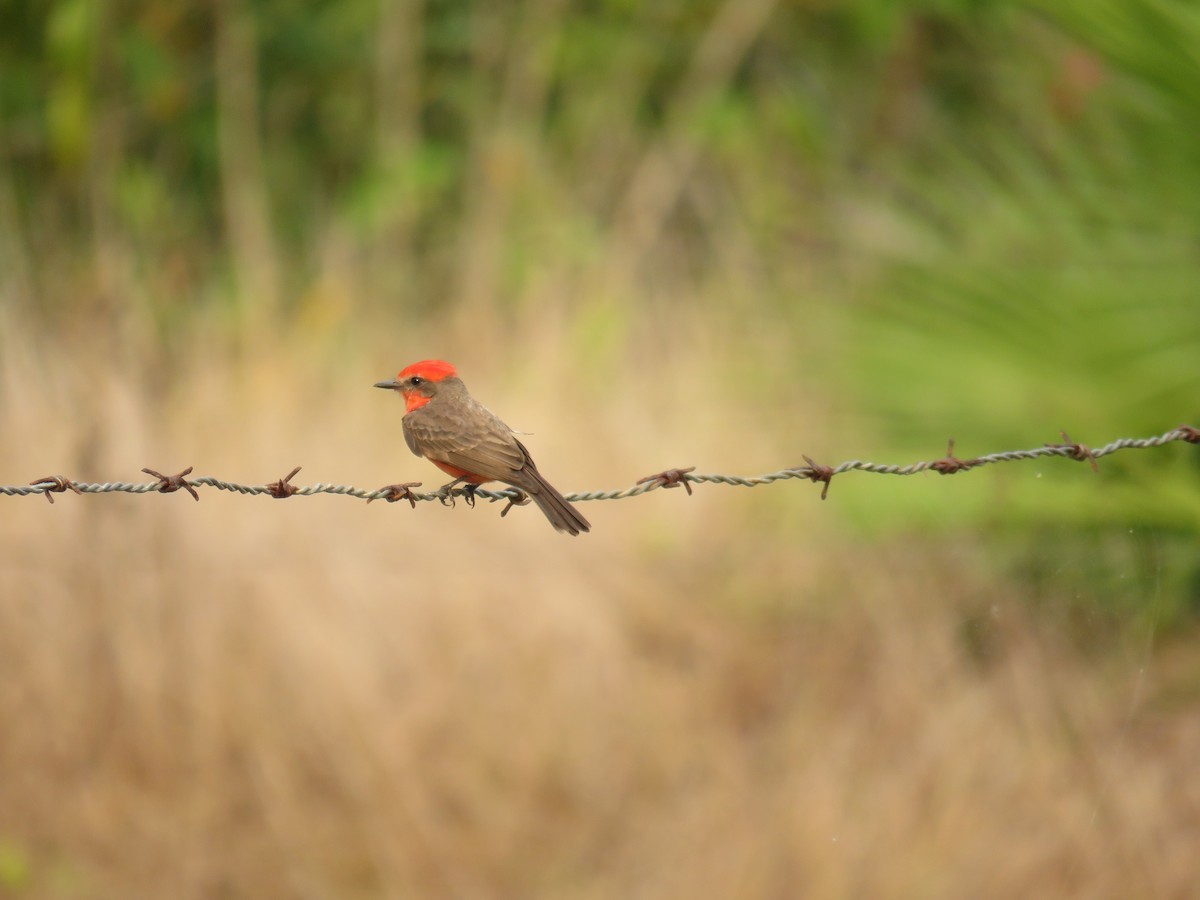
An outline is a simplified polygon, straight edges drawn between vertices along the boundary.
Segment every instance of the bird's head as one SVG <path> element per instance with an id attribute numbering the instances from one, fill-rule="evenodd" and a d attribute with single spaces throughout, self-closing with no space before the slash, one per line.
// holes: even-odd
<path id="1" fill-rule="evenodd" d="M 398 391 L 403 395 L 406 403 L 406 412 L 411 412 L 427 404 L 443 387 L 448 380 L 458 383 L 457 372 L 453 364 L 440 360 L 425 360 L 410 365 L 403 369 L 394 380 L 377 382 L 374 387 Z"/>

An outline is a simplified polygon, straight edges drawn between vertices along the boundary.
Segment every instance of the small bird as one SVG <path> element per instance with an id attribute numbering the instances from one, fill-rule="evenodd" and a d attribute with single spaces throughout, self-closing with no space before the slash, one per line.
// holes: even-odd
<path id="1" fill-rule="evenodd" d="M 406 366 L 394 380 L 377 382 L 374 387 L 401 392 L 407 405 L 402 422 L 406 443 L 416 456 L 423 456 L 455 479 L 447 488 L 466 481 L 470 492 L 476 486 L 492 481 L 499 481 L 523 491 L 537 504 L 556 530 L 574 535 L 591 530 L 589 522 L 541 475 L 525 447 L 499 418 L 470 395 L 453 365 L 441 360 L 426 360 Z"/>

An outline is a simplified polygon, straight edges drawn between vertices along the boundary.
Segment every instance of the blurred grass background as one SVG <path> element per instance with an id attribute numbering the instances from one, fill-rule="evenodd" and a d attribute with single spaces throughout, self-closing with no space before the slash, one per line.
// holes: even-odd
<path id="1" fill-rule="evenodd" d="M 483 3 L 454 0 L 116 2 L 13 0 L 0 16 L 0 480 L 17 484 L 54 471 L 84 480 L 133 480 L 143 465 L 263 483 L 303 464 L 300 482 L 438 481 L 402 444 L 398 407 L 369 386 L 417 358 L 452 358 L 475 393 L 529 438 L 540 465 L 562 490 L 617 487 L 670 465 L 746 474 L 817 460 L 933 458 L 954 435 L 961 457 L 1055 441 L 1061 428 L 1086 444 L 1159 433 L 1200 415 L 1200 10 L 1170 0 L 703 0 Z M 279 504 L 221 495 L 3 500 L 0 537 L 0 893 L 18 897 L 834 897 L 1187 896 L 1196 890 L 1200 568 L 1200 461 L 1179 445 L 1104 459 L 1098 472 L 1062 461 L 1004 465 L 951 478 L 844 477 L 821 504 L 812 485 L 671 492 L 585 508 L 595 532 L 568 542 L 530 511 L 362 505 L 330 497 Z"/>

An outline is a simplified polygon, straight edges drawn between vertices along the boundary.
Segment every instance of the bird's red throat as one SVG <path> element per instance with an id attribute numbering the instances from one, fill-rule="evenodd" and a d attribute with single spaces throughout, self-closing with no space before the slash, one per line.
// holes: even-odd
<path id="1" fill-rule="evenodd" d="M 410 413 L 421 408 L 430 402 L 431 398 L 423 395 L 415 391 L 403 391 L 406 405 L 406 413 Z"/>

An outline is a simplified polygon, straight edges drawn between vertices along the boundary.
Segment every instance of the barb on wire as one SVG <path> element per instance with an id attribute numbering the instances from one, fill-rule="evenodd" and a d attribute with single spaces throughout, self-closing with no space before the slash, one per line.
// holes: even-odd
<path id="1" fill-rule="evenodd" d="M 649 484 L 654 487 L 673 488 L 683 485 L 689 497 L 693 492 L 687 476 L 695 470 L 695 466 L 683 468 L 673 468 L 639 479 L 635 484 Z"/>
<path id="2" fill-rule="evenodd" d="M 515 489 L 515 496 L 508 497 L 508 502 L 502 510 L 500 514 L 501 518 L 505 517 L 514 506 L 523 506 L 527 505 L 531 502 L 531 498 L 523 491 Z"/>
<path id="3" fill-rule="evenodd" d="M 1098 471 L 1097 460 L 1122 450 L 1158 447 L 1177 441 L 1200 445 L 1200 430 L 1186 424 L 1160 435 L 1143 439 L 1121 438 L 1100 447 L 1091 447 L 1074 442 L 1062 431 L 1063 443 L 1051 443 L 1033 449 L 1000 452 L 963 460 L 954 455 L 954 439 L 950 440 L 945 457 L 903 465 L 889 465 L 851 459 L 836 466 L 821 465 L 804 455 L 804 465 L 755 476 L 695 473 L 694 467 L 671 468 L 638 480 L 633 486 L 623 489 L 577 492 L 564 495 L 569 502 L 627 499 L 656 490 L 682 486 L 691 494 L 693 484 L 708 483 L 752 487 L 789 479 L 802 479 L 822 484 L 821 500 L 826 498 L 833 477 L 851 471 L 906 476 L 930 470 L 945 476 L 991 464 L 1057 456 L 1088 463 Z M 86 483 L 59 476 L 46 476 L 26 485 L 0 485 L 0 495 L 16 496 L 43 495 L 53 504 L 53 493 L 71 492 L 82 494 L 120 492 L 137 494 L 187 491 L 196 500 L 200 500 L 197 488 L 205 487 L 246 495 L 267 495 L 279 499 L 320 494 L 331 494 L 367 500 L 408 501 L 414 509 L 418 501 L 453 502 L 454 497 L 465 497 L 471 504 L 477 496 L 493 502 L 507 500 L 502 517 L 515 505 L 526 505 L 530 498 L 515 488 L 490 490 L 469 485 L 465 488 L 449 486 L 429 493 L 414 492 L 421 482 L 399 483 L 372 490 L 337 484 L 292 485 L 290 481 L 301 469 L 297 467 L 281 480 L 261 485 L 248 485 L 206 476 L 189 477 L 193 470 L 190 466 L 175 475 L 165 475 L 148 467 L 142 471 L 158 480 L 147 483 L 110 482 Z"/>
<path id="4" fill-rule="evenodd" d="M 292 469 L 290 473 L 277 481 L 267 485 L 267 492 L 272 496 L 278 499 L 284 499 L 291 496 L 297 492 L 298 488 L 290 484 L 290 480 L 301 471 L 302 467 L 297 466 Z"/>
<path id="5" fill-rule="evenodd" d="M 1078 461 L 1088 461 L 1094 473 L 1099 471 L 1095 453 L 1088 447 L 1080 443 L 1072 442 L 1066 431 L 1062 429 L 1061 433 L 1064 443 L 1060 444 L 1047 444 L 1048 447 L 1065 449 L 1069 457 Z"/>
<path id="6" fill-rule="evenodd" d="M 389 485 L 376 492 L 374 496 L 367 497 L 367 504 L 376 499 L 383 499 L 390 503 L 400 500 L 407 500 L 410 504 L 415 510 L 417 500 L 417 496 L 412 493 L 411 488 L 421 486 L 422 482 L 412 482 Z M 294 488 L 291 493 L 296 493 Z"/>
<path id="7" fill-rule="evenodd" d="M 192 484 L 185 479 L 194 470 L 191 465 L 175 475 L 166 476 L 150 468 L 143 468 L 142 472 L 159 479 L 157 490 L 161 493 L 170 493 L 184 488 L 190 493 L 194 500 L 199 501 L 199 496 Z"/>
<path id="8" fill-rule="evenodd" d="M 800 476 L 808 479 L 815 483 L 823 483 L 820 499 L 826 500 L 832 479 L 835 472 L 832 467 L 818 464 L 811 457 L 804 455 L 803 457 L 808 466 L 797 470 Z"/>
<path id="9" fill-rule="evenodd" d="M 930 464 L 930 468 L 942 475 L 954 474 L 982 464 L 979 459 L 964 460 L 956 457 L 954 453 L 955 439 L 950 437 L 946 455 L 941 459 L 935 460 Z"/>
<path id="10" fill-rule="evenodd" d="M 81 490 L 74 482 L 62 476 L 47 476 L 32 482 L 32 486 L 42 486 L 44 489 L 43 494 L 50 504 L 54 503 L 53 492 L 63 492 L 68 489 L 72 490 L 77 494 L 82 494 Z"/>

